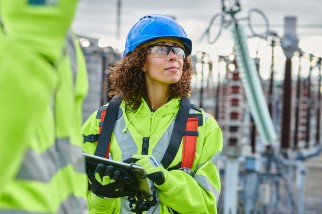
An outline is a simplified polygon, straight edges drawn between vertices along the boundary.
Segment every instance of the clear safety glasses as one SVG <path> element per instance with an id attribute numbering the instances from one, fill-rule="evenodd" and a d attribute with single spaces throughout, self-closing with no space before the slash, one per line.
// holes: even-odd
<path id="1" fill-rule="evenodd" d="M 166 58 L 170 52 L 171 51 L 180 59 L 184 59 L 185 57 L 185 53 L 184 49 L 178 46 L 172 46 L 160 44 L 156 44 L 151 46 L 148 48 L 150 54 L 152 54 L 156 56 L 157 57 L 162 58 Z"/>

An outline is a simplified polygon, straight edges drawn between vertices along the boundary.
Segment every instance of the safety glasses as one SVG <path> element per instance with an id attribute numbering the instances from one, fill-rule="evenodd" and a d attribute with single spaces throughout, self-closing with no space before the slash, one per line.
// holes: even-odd
<path id="1" fill-rule="evenodd" d="M 170 52 L 171 51 L 180 59 L 184 59 L 185 57 L 185 53 L 184 49 L 178 46 L 172 46 L 160 44 L 155 44 L 153 45 L 148 47 L 149 53 L 152 54 L 157 57 L 162 58 L 166 58 Z"/>

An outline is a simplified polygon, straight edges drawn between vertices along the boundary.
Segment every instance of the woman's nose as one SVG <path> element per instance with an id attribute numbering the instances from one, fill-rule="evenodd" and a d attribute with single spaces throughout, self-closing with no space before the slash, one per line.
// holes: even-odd
<path id="1" fill-rule="evenodd" d="M 175 51 L 171 50 L 168 55 L 169 58 L 170 56 L 170 60 L 177 60 L 177 55 L 173 52 Z"/>

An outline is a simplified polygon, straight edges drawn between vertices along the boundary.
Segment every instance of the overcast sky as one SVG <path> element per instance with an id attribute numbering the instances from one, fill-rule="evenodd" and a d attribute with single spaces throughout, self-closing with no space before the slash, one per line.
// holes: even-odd
<path id="1" fill-rule="evenodd" d="M 132 25 L 136 23 L 142 16 L 149 14 L 162 14 L 174 16 L 187 32 L 188 36 L 192 39 L 195 51 L 198 49 L 206 49 L 206 51 L 210 51 L 215 48 L 219 49 L 219 43 L 224 47 L 231 46 L 230 30 L 225 30 L 215 45 L 210 45 L 204 40 L 200 43 L 199 41 L 202 34 L 206 29 L 212 17 L 221 10 L 220 0 L 122 0 L 119 38 L 117 38 L 117 4 L 118 0 L 80 0 L 77 14 L 73 25 L 76 33 L 96 38 L 104 39 L 111 47 L 116 46 L 123 51 L 125 39 L 128 32 Z M 266 16 L 270 25 L 270 30 L 277 32 L 279 36 L 283 37 L 284 29 L 284 16 L 296 16 L 297 20 L 297 33 L 302 45 L 305 45 L 306 50 L 322 56 L 322 0 L 240 0 L 242 11 L 237 14 L 238 19 L 247 17 L 250 9 L 255 8 L 263 12 Z M 261 26 L 265 23 L 259 14 L 252 13 L 253 23 Z M 240 22 L 245 25 L 245 29 L 248 30 L 247 21 L 245 20 Z M 263 28 L 256 27 L 255 30 L 261 32 Z M 247 31 L 249 35 L 251 31 Z"/>

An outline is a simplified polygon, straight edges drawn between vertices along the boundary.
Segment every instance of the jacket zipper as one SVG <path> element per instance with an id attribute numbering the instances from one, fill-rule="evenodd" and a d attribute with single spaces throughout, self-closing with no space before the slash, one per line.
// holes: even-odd
<path id="1" fill-rule="evenodd" d="M 149 142 L 149 137 L 145 137 L 143 138 L 142 151 L 142 155 L 147 155 L 148 154 Z"/>

